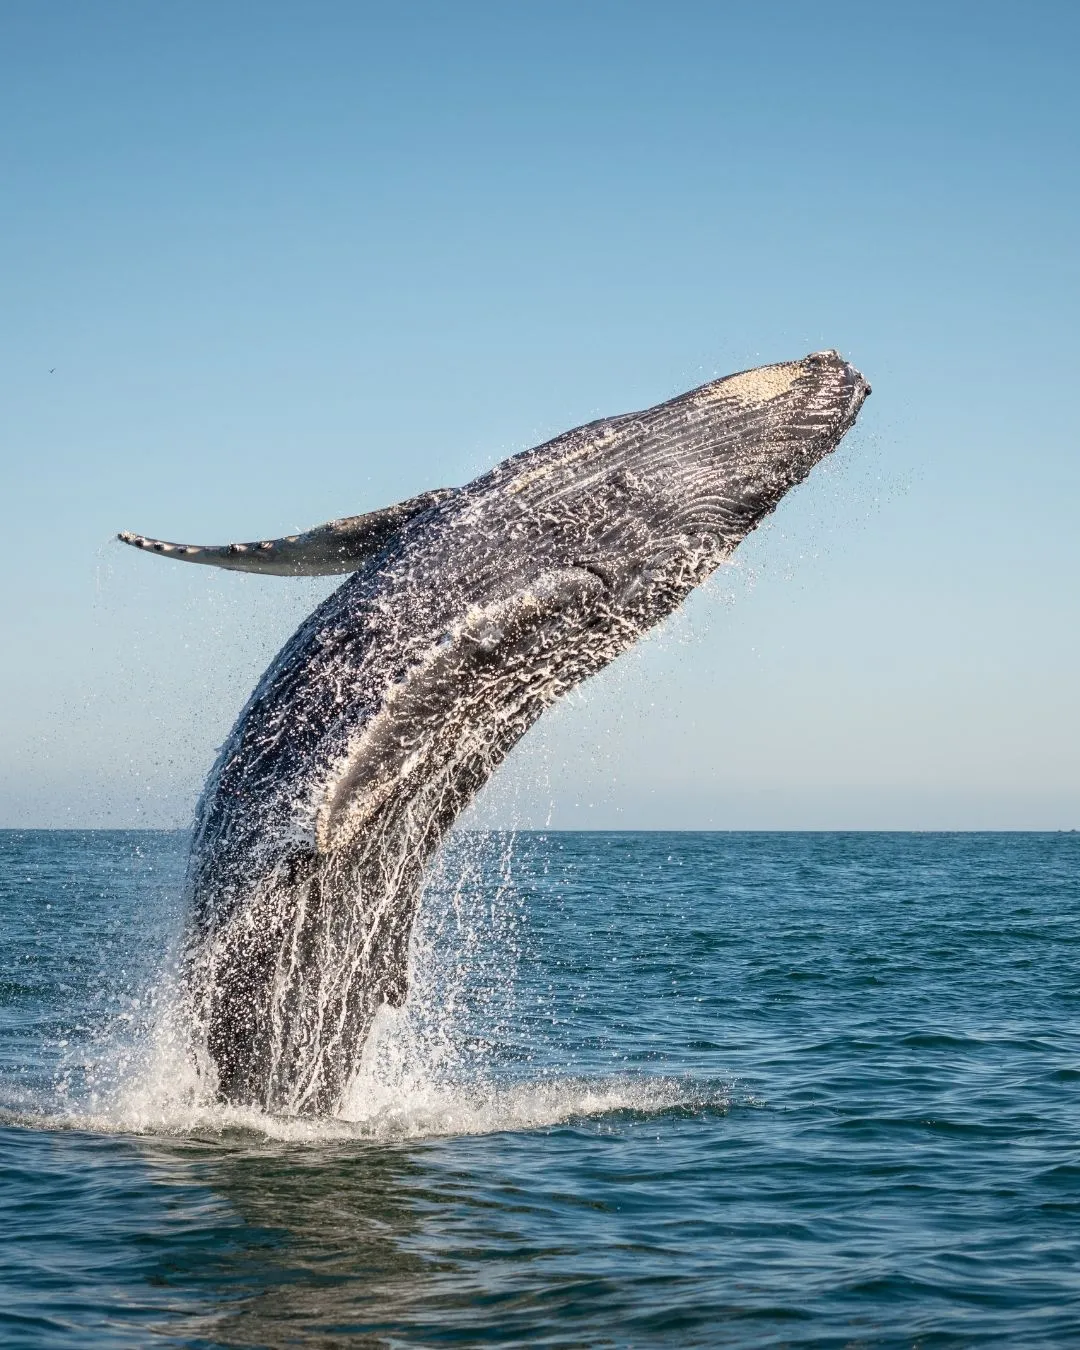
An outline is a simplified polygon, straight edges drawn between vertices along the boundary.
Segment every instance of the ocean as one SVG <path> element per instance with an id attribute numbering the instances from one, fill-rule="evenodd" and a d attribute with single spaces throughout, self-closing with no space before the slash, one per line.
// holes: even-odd
<path id="1" fill-rule="evenodd" d="M 0 832 L 0 1347 L 552 1346 L 1037 1347 L 1080 1345 L 1080 834 L 523 833 L 455 835 L 435 870 L 415 936 L 408 1003 L 381 1014 L 341 1119 L 278 1119 L 198 1100 L 171 1015 L 187 837 L 167 832 Z"/>

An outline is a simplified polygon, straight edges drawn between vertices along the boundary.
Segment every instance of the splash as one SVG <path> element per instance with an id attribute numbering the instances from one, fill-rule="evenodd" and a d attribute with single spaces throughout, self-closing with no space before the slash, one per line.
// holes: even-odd
<path id="1" fill-rule="evenodd" d="M 454 1087 L 426 1082 L 381 1086 L 379 1091 L 348 1108 L 358 1113 L 331 1117 L 275 1116 L 252 1107 L 155 1101 L 144 1092 L 126 1094 L 101 1110 L 0 1110 L 0 1120 L 7 1124 L 106 1134 L 215 1139 L 241 1135 L 291 1143 L 348 1141 L 386 1143 L 451 1137 L 536 1131 L 581 1123 L 602 1124 L 606 1117 L 650 1118 L 673 1113 L 725 1112 L 731 1104 L 730 1090 L 723 1084 L 704 1084 L 693 1079 L 655 1076 L 614 1075 L 595 1079 L 566 1077 L 513 1085 L 481 1084 Z"/>
<path id="2" fill-rule="evenodd" d="M 49 1092 L 28 1091 L 0 1112 L 5 1122 L 99 1133 L 214 1139 L 237 1136 L 300 1143 L 354 1140 L 374 1143 L 548 1129 L 579 1121 L 601 1128 L 605 1118 L 622 1113 L 648 1117 L 674 1110 L 727 1109 L 727 1088 L 687 1078 L 623 1072 L 584 1076 L 536 1058 L 519 978 L 529 955 L 524 898 L 515 880 L 515 835 L 460 832 L 437 858 L 414 929 L 410 958 L 411 996 L 403 1006 L 381 1008 L 338 1110 L 330 1116 L 300 1116 L 220 1103 L 192 1055 L 186 991 L 175 960 L 123 996 L 123 1007 L 99 1034 L 70 1048 Z"/>
<path id="3" fill-rule="evenodd" d="M 304 536 L 210 549 L 125 537 L 166 556 L 274 571 L 352 574 L 303 624 L 271 664 L 222 747 L 197 812 L 189 873 L 193 907 L 186 966 L 201 1073 L 222 1100 L 299 1116 L 341 1115 L 356 1092 L 352 1080 L 382 1008 L 405 1005 L 409 989 L 408 951 L 427 867 L 460 814 L 545 710 L 600 671 L 675 613 L 848 431 L 870 389 L 864 378 L 833 350 L 711 383 L 645 410 L 589 424 L 507 460 L 460 489 L 433 492 L 372 515 L 333 522 Z"/>

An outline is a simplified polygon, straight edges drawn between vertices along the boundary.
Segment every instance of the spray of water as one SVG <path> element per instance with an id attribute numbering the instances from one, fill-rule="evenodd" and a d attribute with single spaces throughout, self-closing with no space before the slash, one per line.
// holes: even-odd
<path id="1" fill-rule="evenodd" d="M 190 1006 L 180 965 L 174 958 L 118 996 L 121 1006 L 88 1041 L 71 1046 L 47 1096 L 32 1094 L 4 1115 L 33 1125 L 105 1132 L 212 1138 L 236 1133 L 289 1141 L 352 1140 L 384 1141 L 551 1128 L 569 1121 L 627 1111 L 649 1115 L 671 1109 L 725 1105 L 723 1089 L 685 1079 L 625 1073 L 584 1077 L 535 1059 L 521 975 L 530 954 L 524 898 L 514 876 L 518 847 L 513 833 L 456 833 L 435 861 L 414 927 L 409 960 L 411 995 L 402 1006 L 381 1008 L 337 1113 L 311 1117 L 224 1104 L 214 1096 L 192 1050 Z"/>

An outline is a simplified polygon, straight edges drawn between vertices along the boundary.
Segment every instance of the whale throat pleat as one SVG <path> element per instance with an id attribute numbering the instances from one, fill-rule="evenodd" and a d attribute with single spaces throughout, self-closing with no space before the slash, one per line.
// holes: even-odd
<path id="1" fill-rule="evenodd" d="M 378 511 L 331 521 L 302 533 L 277 539 L 212 546 L 177 544 L 125 531 L 116 536 L 123 543 L 165 557 L 232 570 L 287 576 L 308 576 L 341 574 L 355 571 L 367 558 L 384 547 L 394 534 L 409 521 L 427 511 L 452 494 L 452 489 L 435 489 Z"/>

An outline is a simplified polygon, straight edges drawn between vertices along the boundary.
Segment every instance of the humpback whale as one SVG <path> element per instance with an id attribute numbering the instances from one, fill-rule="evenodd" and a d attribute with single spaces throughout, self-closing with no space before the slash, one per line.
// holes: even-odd
<path id="1" fill-rule="evenodd" d="M 210 1089 L 225 1101 L 291 1114 L 324 1113 L 339 1108 L 377 1009 L 406 998 L 409 939 L 427 866 L 454 820 L 530 726 L 561 695 L 605 666 L 673 611 L 840 441 L 871 390 L 863 376 L 834 350 L 721 378 L 647 410 L 597 420 L 501 462 L 465 487 L 425 492 L 390 508 L 343 519 L 282 539 L 203 548 L 121 533 L 125 544 L 182 561 L 278 575 L 350 573 L 286 643 L 253 692 L 219 754 L 197 807 L 188 873 L 190 907 L 184 961 L 194 1052 Z"/>

